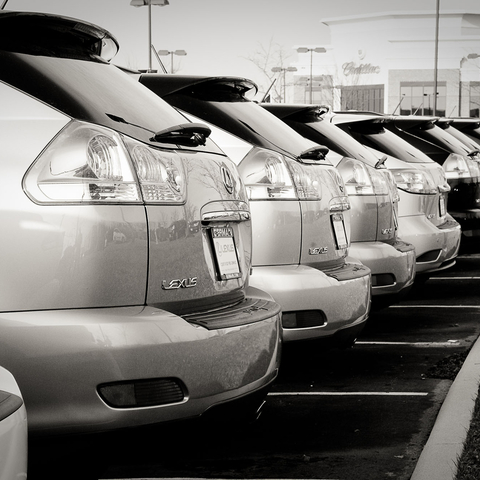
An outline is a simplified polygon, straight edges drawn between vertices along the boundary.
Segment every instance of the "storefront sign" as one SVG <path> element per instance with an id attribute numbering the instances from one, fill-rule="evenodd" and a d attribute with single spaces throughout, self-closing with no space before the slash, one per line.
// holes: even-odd
<path id="1" fill-rule="evenodd" d="M 354 62 L 347 62 L 342 65 L 344 75 L 347 76 L 351 75 L 374 74 L 380 74 L 380 66 L 376 66 L 371 64 L 362 64 L 358 65 Z"/>

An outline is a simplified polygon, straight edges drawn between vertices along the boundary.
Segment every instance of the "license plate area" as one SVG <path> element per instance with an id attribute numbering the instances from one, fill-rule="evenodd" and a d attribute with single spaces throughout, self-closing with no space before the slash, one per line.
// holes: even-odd
<path id="1" fill-rule="evenodd" d="M 348 245 L 347 236 L 344 223 L 344 219 L 343 214 L 339 213 L 331 214 L 331 220 L 337 249 L 342 249 L 347 248 Z"/>
<path id="2" fill-rule="evenodd" d="M 446 215 L 446 205 L 445 198 L 444 194 L 440 194 L 439 199 L 439 216 L 442 217 L 445 215 Z"/>
<path id="3" fill-rule="evenodd" d="M 220 227 L 211 227 L 210 232 L 213 252 L 218 276 L 220 280 L 226 280 L 241 277 L 241 274 L 234 237 L 233 228 L 229 226 L 224 226 Z"/>

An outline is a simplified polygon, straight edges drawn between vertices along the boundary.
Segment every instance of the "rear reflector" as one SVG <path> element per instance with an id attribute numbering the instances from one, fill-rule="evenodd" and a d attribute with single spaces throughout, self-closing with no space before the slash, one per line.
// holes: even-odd
<path id="1" fill-rule="evenodd" d="M 134 408 L 156 406 L 184 402 L 186 389 L 180 380 L 173 378 L 159 378 L 161 379 L 143 380 L 138 380 L 98 385 L 98 392 L 103 401 L 112 408 Z"/>
<path id="2" fill-rule="evenodd" d="M 304 310 L 306 311 L 290 312 L 284 312 L 282 316 L 282 325 L 284 329 L 293 328 L 303 328 L 320 327 L 325 326 L 327 322 L 325 314 L 320 310 Z"/>

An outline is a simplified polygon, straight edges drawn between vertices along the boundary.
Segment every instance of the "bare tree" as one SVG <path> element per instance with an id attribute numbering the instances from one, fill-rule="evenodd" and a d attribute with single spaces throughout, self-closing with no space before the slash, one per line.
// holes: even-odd
<path id="1" fill-rule="evenodd" d="M 262 92 L 266 92 L 276 78 L 278 74 L 271 71 L 273 67 L 287 68 L 288 59 L 292 56 L 285 49 L 283 46 L 277 43 L 271 38 L 268 45 L 266 46 L 259 44 L 257 50 L 250 56 L 246 58 L 256 65 L 264 74 L 268 83 Z M 271 90 L 271 95 L 274 100 L 277 101 L 282 98 L 282 82 L 280 81 L 274 84 Z M 259 87 L 261 89 L 260 84 Z"/>

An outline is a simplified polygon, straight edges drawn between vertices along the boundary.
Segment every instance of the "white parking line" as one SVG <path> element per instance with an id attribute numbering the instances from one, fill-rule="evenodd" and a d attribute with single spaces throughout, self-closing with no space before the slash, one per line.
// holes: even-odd
<path id="1" fill-rule="evenodd" d="M 467 308 L 480 309 L 480 305 L 391 305 L 391 306 L 387 308 L 456 308 L 463 309 Z"/>
<path id="2" fill-rule="evenodd" d="M 468 277 L 470 276 L 455 277 L 451 276 L 453 277 L 431 277 L 430 276 L 429 281 L 432 280 L 480 280 L 480 277 L 476 276 L 474 276 Z"/>
<path id="3" fill-rule="evenodd" d="M 272 392 L 268 393 L 268 396 L 427 396 L 429 392 L 366 392 L 368 391 L 363 392 L 358 392 Z"/>
<path id="4" fill-rule="evenodd" d="M 449 340 L 445 342 L 399 342 L 401 341 L 396 342 L 382 341 L 357 341 L 354 345 L 404 345 L 418 347 L 432 347 L 443 346 L 447 347 L 452 346 L 459 346 L 460 342 L 459 340 Z"/>

